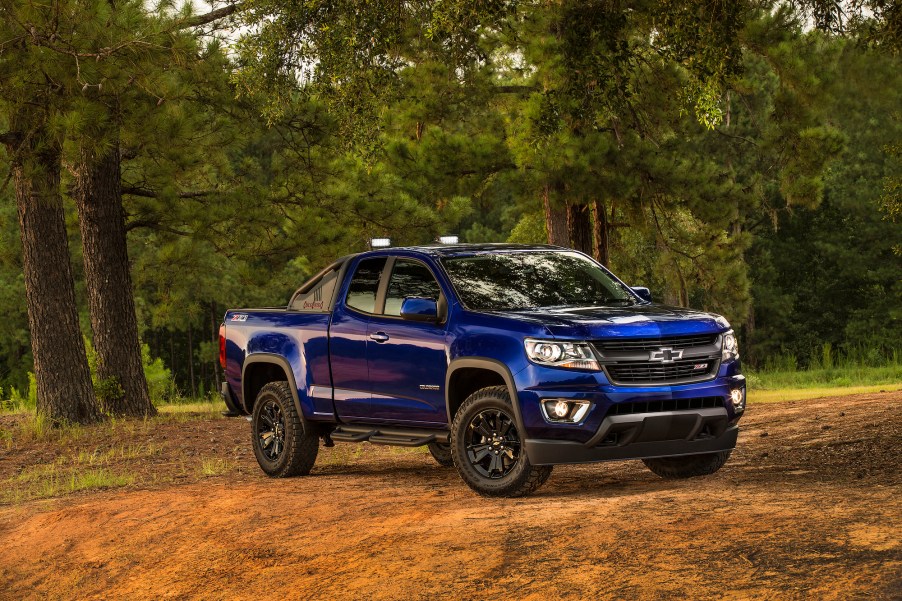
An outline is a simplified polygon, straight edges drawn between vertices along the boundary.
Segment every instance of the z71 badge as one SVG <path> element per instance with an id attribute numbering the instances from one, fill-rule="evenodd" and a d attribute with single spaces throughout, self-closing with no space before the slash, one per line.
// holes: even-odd
<path id="1" fill-rule="evenodd" d="M 248 316 L 247 314 L 235 314 L 231 317 L 230 321 L 235 322 L 244 322 L 247 320 Z"/>

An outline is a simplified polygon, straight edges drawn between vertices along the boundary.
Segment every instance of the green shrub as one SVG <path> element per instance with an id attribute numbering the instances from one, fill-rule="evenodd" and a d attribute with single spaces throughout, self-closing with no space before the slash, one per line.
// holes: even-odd
<path id="1" fill-rule="evenodd" d="M 154 404 L 158 404 L 170 400 L 176 396 L 175 384 L 170 370 L 166 368 L 161 358 L 151 359 L 149 346 L 143 343 L 141 347 L 142 355 L 142 363 L 149 390 L 150 398 Z"/>

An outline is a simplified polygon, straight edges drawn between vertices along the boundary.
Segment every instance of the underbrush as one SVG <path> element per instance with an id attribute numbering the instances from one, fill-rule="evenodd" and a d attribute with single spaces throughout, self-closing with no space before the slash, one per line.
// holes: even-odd
<path id="1" fill-rule="evenodd" d="M 771 390 L 822 387 L 844 387 L 867 386 L 902 383 L 902 365 L 872 366 L 851 366 L 800 370 L 792 371 L 758 371 L 746 373 L 750 389 Z"/>
<path id="2" fill-rule="evenodd" d="M 796 356 L 790 353 L 776 354 L 767 358 L 762 369 L 746 370 L 749 386 L 752 390 L 772 390 L 818 388 L 822 387 L 839 388 L 883 385 L 902 383 L 902 358 L 896 350 L 890 352 L 864 347 L 853 347 L 837 351 L 828 342 L 809 357 L 806 365 L 802 365 Z"/>

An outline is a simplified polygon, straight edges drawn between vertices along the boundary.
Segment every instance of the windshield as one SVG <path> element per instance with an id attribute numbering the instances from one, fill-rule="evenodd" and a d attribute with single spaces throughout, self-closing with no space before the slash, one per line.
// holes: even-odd
<path id="1" fill-rule="evenodd" d="M 613 305 L 622 306 L 635 304 L 636 299 L 626 286 L 615 280 L 595 263 L 584 256 L 574 252 L 551 252 L 502 253 L 443 259 L 443 264 L 459 296 L 468 309 L 480 311 L 492 311 L 558 307 Z"/>

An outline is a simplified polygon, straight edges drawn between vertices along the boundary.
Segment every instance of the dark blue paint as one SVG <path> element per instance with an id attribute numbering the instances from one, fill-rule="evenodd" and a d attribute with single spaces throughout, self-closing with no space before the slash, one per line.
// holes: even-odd
<path id="1" fill-rule="evenodd" d="M 522 341 L 528 337 L 581 341 L 613 337 L 637 338 L 726 332 L 730 326 L 722 317 L 708 313 L 648 303 L 627 307 L 591 307 L 538 311 L 483 313 L 463 309 L 437 258 L 497 252 L 547 251 L 555 247 L 500 245 L 461 245 L 446 247 L 421 247 L 390 249 L 361 254 L 351 258 L 332 313 L 302 313 L 283 310 L 237 310 L 226 313 L 226 379 L 238 399 L 242 399 L 242 369 L 245 359 L 255 353 L 272 353 L 289 360 L 304 414 L 307 420 L 365 422 L 447 428 L 445 377 L 450 361 L 468 357 L 488 357 L 505 365 L 513 380 L 526 437 L 585 442 L 596 431 L 609 408 L 618 402 L 720 396 L 731 420 L 738 419 L 729 400 L 730 389 L 746 386 L 738 360 L 722 363 L 715 380 L 676 386 L 613 386 L 601 371 L 584 371 L 538 366 L 527 359 Z M 415 258 L 425 263 L 434 274 L 448 302 L 447 319 L 442 323 L 366 314 L 344 306 L 350 279 L 359 261 L 374 256 Z M 549 424 L 541 415 L 539 401 L 543 398 L 589 399 L 593 406 L 580 425 Z M 421 314 L 434 310 L 435 305 L 417 300 L 404 302 L 405 312 Z M 235 315 L 247 315 L 246 321 L 231 321 Z"/>

